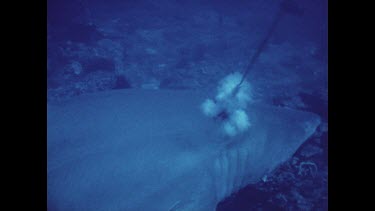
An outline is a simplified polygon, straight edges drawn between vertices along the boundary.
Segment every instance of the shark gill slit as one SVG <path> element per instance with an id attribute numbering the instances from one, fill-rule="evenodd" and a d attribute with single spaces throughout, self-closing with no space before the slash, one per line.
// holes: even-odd
<path id="1" fill-rule="evenodd" d="M 232 193 L 240 189 L 244 182 L 247 170 L 248 154 L 248 149 L 232 149 L 222 153 L 219 157 L 215 159 L 214 163 L 215 181 L 216 197 L 217 201 L 220 201 L 227 197 Z"/>

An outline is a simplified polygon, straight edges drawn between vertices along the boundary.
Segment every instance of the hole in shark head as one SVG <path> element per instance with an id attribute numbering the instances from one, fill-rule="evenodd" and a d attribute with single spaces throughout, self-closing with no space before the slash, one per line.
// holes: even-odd
<path id="1" fill-rule="evenodd" d="M 228 120 L 229 119 L 229 115 L 227 111 L 225 110 L 224 110 L 218 114 L 217 115 L 215 119 L 217 119 L 223 121 Z"/>

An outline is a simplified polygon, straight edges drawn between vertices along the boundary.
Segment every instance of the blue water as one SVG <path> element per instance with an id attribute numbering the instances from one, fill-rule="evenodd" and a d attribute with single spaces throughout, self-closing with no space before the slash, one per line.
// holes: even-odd
<path id="1" fill-rule="evenodd" d="M 58 103 L 84 94 L 123 89 L 172 90 L 185 90 L 216 89 L 217 83 L 225 76 L 233 72 L 245 73 L 252 58 L 259 52 L 246 78 L 254 89 L 254 101 L 276 106 L 316 113 L 322 118 L 323 122 L 316 133 L 302 146 L 289 161 L 278 168 L 268 179 L 247 187 L 218 204 L 217 210 L 327 210 L 327 141 L 328 68 L 327 25 L 327 0 L 286 0 L 282 5 L 280 0 L 236 0 L 232 1 L 218 0 L 161 0 L 157 1 L 147 0 L 48 0 L 48 8 L 47 29 L 48 33 L 47 84 L 47 95 L 49 103 Z"/>

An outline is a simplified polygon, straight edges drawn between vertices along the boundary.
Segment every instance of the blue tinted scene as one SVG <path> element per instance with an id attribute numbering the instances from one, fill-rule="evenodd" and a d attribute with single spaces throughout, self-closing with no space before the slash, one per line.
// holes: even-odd
<path id="1" fill-rule="evenodd" d="M 327 0 L 141 0 L 47 0 L 47 206 L 49 211 L 172 211 L 328 210 L 328 93 Z"/>

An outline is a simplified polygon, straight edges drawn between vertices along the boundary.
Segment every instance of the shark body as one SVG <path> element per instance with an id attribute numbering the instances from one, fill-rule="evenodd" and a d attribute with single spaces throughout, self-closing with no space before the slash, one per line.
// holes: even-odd
<path id="1" fill-rule="evenodd" d="M 312 135 L 320 122 L 320 118 L 315 114 L 259 104 L 252 104 L 247 109 L 252 127 L 244 133 L 235 137 L 228 137 L 222 134 L 221 123 L 203 115 L 200 109 L 200 105 L 208 95 L 197 91 L 147 90 L 128 89 L 86 95 L 59 104 L 47 106 L 47 168 L 48 210 L 95 211 L 108 210 L 137 210 L 170 211 L 184 210 L 205 211 L 214 210 L 219 202 L 241 188 L 257 181 L 289 158 L 308 137 Z"/>

